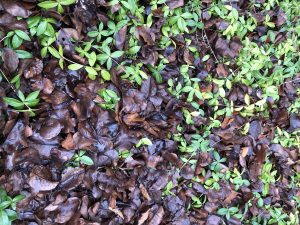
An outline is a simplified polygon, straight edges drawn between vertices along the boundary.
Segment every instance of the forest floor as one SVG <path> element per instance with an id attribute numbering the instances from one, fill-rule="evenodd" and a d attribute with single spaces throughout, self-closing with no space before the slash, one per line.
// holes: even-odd
<path id="1" fill-rule="evenodd" d="M 0 225 L 38 225 L 109 225 L 122 224 L 151 225 L 168 224 L 172 225 L 265 224 L 298 225 L 300 204 L 300 164 L 299 157 L 300 135 L 300 9 L 298 0 L 139 0 L 0 0 Z"/>

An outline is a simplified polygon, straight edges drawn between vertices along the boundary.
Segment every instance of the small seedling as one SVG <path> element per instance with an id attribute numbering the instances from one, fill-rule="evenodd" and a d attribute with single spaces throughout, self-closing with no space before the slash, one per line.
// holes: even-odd
<path id="1" fill-rule="evenodd" d="M 72 158 L 71 163 L 73 166 L 78 167 L 79 167 L 81 163 L 82 164 L 90 166 L 94 164 L 93 160 L 89 157 L 85 155 L 86 151 L 84 150 L 80 150 L 79 153 L 74 154 Z"/>
<path id="2" fill-rule="evenodd" d="M 2 188 L 0 188 L 0 221 L 1 225 L 11 225 L 13 221 L 17 219 L 16 204 L 20 201 L 24 199 L 26 197 L 23 195 L 18 195 L 13 198 L 7 195 L 6 191 Z"/>

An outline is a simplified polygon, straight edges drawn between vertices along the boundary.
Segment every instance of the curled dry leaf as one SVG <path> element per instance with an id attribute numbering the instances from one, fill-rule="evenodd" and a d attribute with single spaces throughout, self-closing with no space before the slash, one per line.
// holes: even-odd
<path id="1" fill-rule="evenodd" d="M 12 74 L 13 73 L 17 70 L 19 62 L 18 56 L 17 55 L 15 51 L 9 48 L 3 48 L 2 56 L 3 62 L 4 60 L 4 65 L 9 72 L 10 73 Z"/>

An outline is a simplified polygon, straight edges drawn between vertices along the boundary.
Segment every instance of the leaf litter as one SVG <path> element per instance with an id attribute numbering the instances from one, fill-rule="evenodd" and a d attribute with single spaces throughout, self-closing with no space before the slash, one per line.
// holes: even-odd
<path id="1" fill-rule="evenodd" d="M 299 54 L 299 15 L 290 4 L 298 1 L 275 3 L 268 1 L 258 1 L 254 4 L 244 1 L 185 1 L 181 0 L 153 1 L 46 1 L 24 0 L 20 1 L 0 1 L 1 60 L 0 65 L 0 153 L 1 169 L 0 184 L 11 197 L 22 193 L 26 198 L 17 204 L 18 219 L 13 224 L 88 224 L 92 225 L 135 224 L 141 225 L 178 224 L 264 224 L 299 224 L 300 190 L 299 139 Z M 6 97 L 23 99 L 19 92 L 28 94 L 39 90 L 39 102 L 34 111 L 34 116 L 27 110 L 20 110 L 11 102 L 4 101 Z M 31 23 L 36 25 L 32 30 Z"/>

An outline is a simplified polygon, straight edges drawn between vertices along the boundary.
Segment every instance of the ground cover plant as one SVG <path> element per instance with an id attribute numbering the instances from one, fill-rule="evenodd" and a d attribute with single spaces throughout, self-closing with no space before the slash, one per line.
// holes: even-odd
<path id="1" fill-rule="evenodd" d="M 68 225 L 161 224 L 189 225 L 246 224 L 263 224 L 298 225 L 300 202 L 300 113 L 300 8 L 297 0 L 122 0 L 0 0 L 0 225 L 64 224 Z"/>

